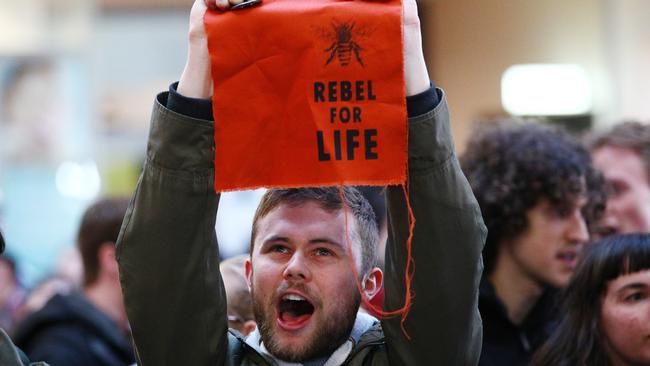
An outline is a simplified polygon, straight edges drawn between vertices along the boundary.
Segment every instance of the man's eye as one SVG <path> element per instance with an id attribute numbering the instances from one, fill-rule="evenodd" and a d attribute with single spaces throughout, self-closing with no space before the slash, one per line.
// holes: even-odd
<path id="1" fill-rule="evenodd" d="M 275 245 L 271 247 L 270 252 L 281 253 L 288 253 L 288 251 L 289 251 L 287 247 L 282 245 Z"/>
<path id="2" fill-rule="evenodd" d="M 548 211 L 547 212 L 549 217 L 558 219 L 562 219 L 567 218 L 570 214 L 570 209 L 566 207 L 558 206 L 553 206 L 555 207 L 550 207 Z"/>
<path id="3" fill-rule="evenodd" d="M 317 251 L 317 255 L 322 256 L 331 256 L 333 254 L 330 250 L 323 248 L 318 248 Z"/>
<path id="4" fill-rule="evenodd" d="M 616 181 L 614 182 L 609 182 L 608 187 L 607 185 L 608 190 L 608 194 L 613 197 L 616 197 L 621 195 L 626 192 L 628 188 L 626 184 L 624 182 Z"/>
<path id="5" fill-rule="evenodd" d="M 559 207 L 554 210 L 554 214 L 559 218 L 565 218 L 569 216 L 570 215 L 570 211 L 568 208 L 564 207 Z"/>

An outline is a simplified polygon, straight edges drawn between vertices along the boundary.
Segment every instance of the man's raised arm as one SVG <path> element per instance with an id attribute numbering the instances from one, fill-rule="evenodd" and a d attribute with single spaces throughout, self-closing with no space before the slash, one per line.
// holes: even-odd
<path id="1" fill-rule="evenodd" d="M 210 97 L 212 93 L 206 37 L 203 28 L 203 17 L 206 7 L 203 0 L 197 0 L 192 8 L 190 24 L 188 60 L 177 88 L 173 84 L 168 93 L 159 94 L 154 105 L 146 160 L 142 174 L 123 224 L 118 244 L 118 260 L 126 308 L 137 352 L 138 364 L 146 366 L 175 365 L 224 365 L 227 355 L 227 324 L 225 295 L 219 270 L 219 254 L 214 227 L 219 196 L 214 192 L 213 183 L 214 126 L 211 117 Z"/>
<path id="2" fill-rule="evenodd" d="M 486 235 L 479 207 L 461 170 L 455 154 L 450 131 L 449 114 L 445 97 L 441 90 L 429 89 L 429 81 L 422 54 L 419 22 L 414 0 L 404 0 L 404 30 L 406 87 L 409 103 L 408 179 L 409 199 L 416 220 L 412 245 L 415 274 L 412 286 L 414 297 L 405 328 L 411 338 L 407 340 L 401 329 L 399 317 L 382 322 L 388 345 L 388 355 L 392 365 L 475 365 L 478 361 L 482 338 L 481 320 L 478 311 L 478 288 L 482 270 L 481 253 Z M 409 233 L 408 210 L 402 189 L 398 187 L 390 187 L 387 194 L 389 214 L 389 242 L 386 251 L 385 296 L 386 309 L 398 309 L 404 302 L 404 273 L 407 260 L 405 245 Z"/>

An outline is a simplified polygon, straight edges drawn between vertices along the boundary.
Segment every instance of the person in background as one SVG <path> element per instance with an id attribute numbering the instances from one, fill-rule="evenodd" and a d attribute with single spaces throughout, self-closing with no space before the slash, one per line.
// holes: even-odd
<path id="1" fill-rule="evenodd" d="M 115 244 L 129 201 L 123 198 L 101 199 L 87 209 L 82 218 L 77 240 L 82 259 L 84 270 L 83 290 L 66 296 L 58 294 L 51 298 L 43 308 L 27 317 L 17 328 L 14 335 L 15 343 L 24 350 L 31 359 L 42 359 L 54 366 L 131 365 L 135 359 L 128 336 L 128 326 L 124 308 L 115 253 Z"/>
<path id="2" fill-rule="evenodd" d="M 25 354 L 20 349 L 15 346 L 2 327 L 0 327 L 0 365 L 5 366 L 49 366 L 43 362 L 31 363 Z M 4 238 L 0 230 L 0 255 L 4 254 L 5 244 Z"/>
<path id="3" fill-rule="evenodd" d="M 562 319 L 556 331 L 534 356 L 533 366 L 633 366 L 650 365 L 650 233 L 609 236 L 589 246 L 581 260 L 570 283 L 563 292 L 562 311 Z"/>
<path id="4" fill-rule="evenodd" d="M 385 255 L 385 251 L 388 234 L 388 226 L 387 211 L 385 195 L 386 187 L 380 186 L 360 186 L 356 187 L 359 191 L 370 204 L 375 214 L 375 219 L 379 232 L 377 254 L 378 266 L 384 270 Z"/>
<path id="5" fill-rule="evenodd" d="M 607 235 L 621 233 L 650 233 L 650 125 L 637 122 L 627 122 L 618 125 L 606 132 L 591 137 L 588 141 L 588 146 L 591 152 L 595 167 L 603 173 L 608 189 L 607 207 L 602 221 L 600 235 Z"/>
<path id="6" fill-rule="evenodd" d="M 38 283 L 32 288 L 22 304 L 17 310 L 16 317 L 16 322 L 19 323 L 25 318 L 43 308 L 51 298 L 58 294 L 62 295 L 66 295 L 79 290 L 79 288 L 67 278 L 59 275 L 54 275 L 46 278 Z"/>
<path id="7" fill-rule="evenodd" d="M 256 326 L 254 318 L 251 296 L 245 275 L 245 265 L 248 255 L 241 255 L 224 260 L 220 264 L 220 269 L 226 293 L 227 303 L 228 323 L 229 327 L 236 330 L 245 336 L 255 330 Z"/>
<path id="8" fill-rule="evenodd" d="M 6 255 L 0 255 L 0 328 L 10 331 L 13 327 L 18 316 L 18 313 L 27 296 L 27 291 L 20 283 L 17 276 L 14 259 Z"/>
<path id="9" fill-rule="evenodd" d="M 545 341 L 553 326 L 555 290 L 566 285 L 571 277 L 581 250 L 590 237 L 588 224 L 597 218 L 604 202 L 602 180 L 592 167 L 588 152 L 566 134 L 537 124 L 508 124 L 504 122 L 478 131 L 471 139 L 461 160 L 461 164 L 480 206 L 488 231 L 488 235 L 483 254 L 485 268 L 480 287 L 479 305 L 484 327 L 484 338 L 479 365 L 511 366 L 528 365 L 533 352 Z"/>
<path id="10" fill-rule="evenodd" d="M 15 319 L 17 323 L 29 315 L 43 308 L 50 299 L 57 294 L 66 295 L 81 288 L 81 283 L 83 279 L 83 267 L 81 257 L 77 247 L 73 246 L 65 249 L 59 253 L 57 262 L 54 271 L 31 288 L 25 299 L 17 310 Z"/>

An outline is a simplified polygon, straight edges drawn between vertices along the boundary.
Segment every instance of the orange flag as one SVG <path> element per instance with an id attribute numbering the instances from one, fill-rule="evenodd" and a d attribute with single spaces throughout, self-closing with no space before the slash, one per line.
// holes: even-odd
<path id="1" fill-rule="evenodd" d="M 320 0 L 265 0 L 261 5 L 241 10 L 223 12 L 209 11 L 205 18 L 214 84 L 213 109 L 215 120 L 215 191 L 224 191 L 264 187 L 293 187 L 339 185 L 382 185 L 406 183 L 407 133 L 402 47 L 401 0 L 376 2 Z"/>

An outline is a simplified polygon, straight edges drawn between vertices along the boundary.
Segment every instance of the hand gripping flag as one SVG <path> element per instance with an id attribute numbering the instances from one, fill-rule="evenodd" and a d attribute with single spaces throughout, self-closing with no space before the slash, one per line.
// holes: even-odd
<path id="1" fill-rule="evenodd" d="M 407 157 L 407 120 L 406 116 L 402 36 L 402 9 L 400 0 L 373 1 L 297 0 L 266 0 L 259 6 L 225 12 L 209 11 L 205 16 L 214 85 L 213 110 L 215 121 L 215 188 L 217 192 L 265 187 L 278 188 L 313 186 L 370 185 L 406 185 Z M 406 316 L 411 298 L 410 290 L 411 262 L 410 257 L 406 275 L 407 289 L 405 306 L 399 310 L 379 314 Z"/>

